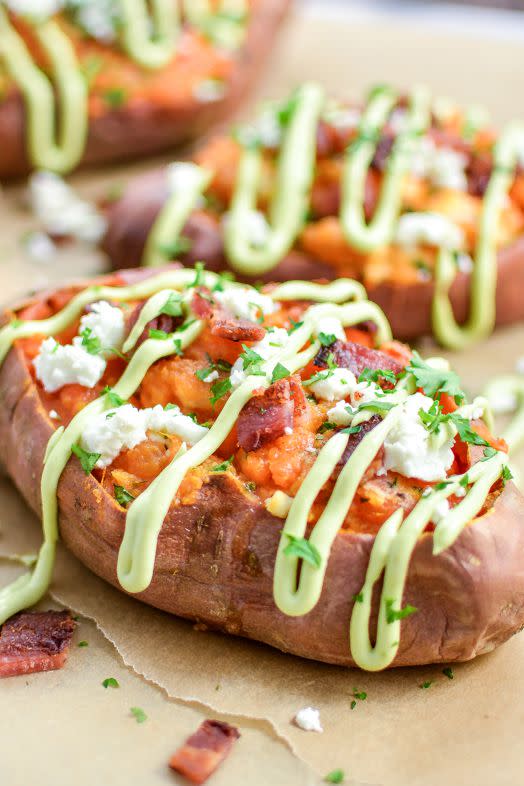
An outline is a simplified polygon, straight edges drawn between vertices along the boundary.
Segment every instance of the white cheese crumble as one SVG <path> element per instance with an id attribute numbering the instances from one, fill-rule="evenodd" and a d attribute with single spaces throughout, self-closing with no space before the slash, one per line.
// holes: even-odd
<path id="1" fill-rule="evenodd" d="M 450 505 L 448 499 L 442 499 L 436 506 L 432 514 L 431 520 L 435 524 L 437 524 L 441 521 L 446 518 L 450 510 Z"/>
<path id="2" fill-rule="evenodd" d="M 463 191 L 467 190 L 468 184 L 465 169 L 467 165 L 467 156 L 451 148 L 437 146 L 429 137 L 422 137 L 414 146 L 411 160 L 410 171 L 416 177 L 428 179 L 432 185 L 442 188 L 446 188 Z"/>
<path id="3" fill-rule="evenodd" d="M 82 448 L 90 453 L 101 454 L 95 466 L 102 468 L 109 466 L 123 449 L 132 449 L 147 438 L 146 433 L 148 414 L 146 410 L 139 410 L 129 403 L 107 411 L 91 419 L 87 424 L 82 434 L 80 442 Z"/>
<path id="4" fill-rule="evenodd" d="M 338 426 L 344 427 L 350 425 L 354 414 L 352 407 L 344 400 L 336 402 L 336 405 L 327 412 L 327 417 L 328 421 Z"/>
<path id="5" fill-rule="evenodd" d="M 323 729 L 320 722 L 320 711 L 311 707 L 306 707 L 299 710 L 296 714 L 294 720 L 296 725 L 300 728 L 306 731 L 310 731 L 322 733 Z"/>
<path id="6" fill-rule="evenodd" d="M 243 228 L 248 238 L 250 245 L 256 248 L 260 248 L 264 246 L 268 239 L 271 229 L 266 217 L 261 211 L 251 209 L 247 209 L 242 212 L 242 222 Z M 222 220 L 224 227 L 230 222 L 230 214 L 227 212 L 223 215 Z"/>
<path id="7" fill-rule="evenodd" d="M 53 409 L 49 411 L 49 417 L 54 420 L 60 420 L 60 416 L 56 410 Z"/>
<path id="8" fill-rule="evenodd" d="M 164 409 L 161 405 L 157 405 L 149 410 L 144 410 L 147 414 L 147 430 L 159 433 L 175 435 L 184 441 L 193 445 L 208 434 L 209 429 L 197 423 L 190 417 L 181 413 L 179 407 L 172 407 L 168 409 Z"/>
<path id="9" fill-rule="evenodd" d="M 251 350 L 260 356 L 263 360 L 267 360 L 281 349 L 286 343 L 289 337 L 287 331 L 282 328 L 275 328 L 274 330 L 266 332 L 264 338 L 252 346 Z M 232 366 L 230 374 L 230 380 L 233 387 L 237 387 L 244 382 L 248 375 L 243 366 L 243 360 L 240 356 Z"/>
<path id="10" fill-rule="evenodd" d="M 191 188 L 195 185 L 196 181 L 200 179 L 201 172 L 201 168 L 193 162 L 176 162 L 168 165 L 165 171 L 168 190 L 170 194 L 178 194 L 183 193 L 186 189 Z"/>
<path id="11" fill-rule="evenodd" d="M 432 399 L 420 393 L 415 393 L 407 398 L 403 405 L 403 416 L 390 431 L 384 442 L 384 467 L 388 470 L 393 470 L 407 477 L 420 479 L 429 482 L 445 480 L 447 471 L 453 464 L 452 439 L 447 440 L 441 446 L 437 447 L 420 419 L 419 410 L 428 411 L 433 403 Z"/>
<path id="12" fill-rule="evenodd" d="M 54 259 L 57 253 L 57 246 L 49 236 L 45 232 L 36 231 L 28 234 L 24 239 L 24 247 L 25 251 L 32 261 L 42 263 L 48 262 Z"/>
<path id="13" fill-rule="evenodd" d="M 129 403 L 100 414 L 89 422 L 82 435 L 80 443 L 82 448 L 91 453 L 101 454 L 95 466 L 102 468 L 109 466 L 123 449 L 131 449 L 147 439 L 147 432 L 167 434 L 173 434 L 192 445 L 199 441 L 208 433 L 208 429 L 194 422 L 190 417 L 183 415 L 177 407 L 165 410 L 159 405 L 152 408 L 138 409 Z"/>
<path id="14" fill-rule="evenodd" d="M 326 371 L 326 377 L 318 380 L 308 386 L 313 394 L 318 398 L 328 401 L 337 401 L 346 397 L 356 388 L 356 380 L 354 374 L 347 369 L 337 367 Z"/>
<path id="15" fill-rule="evenodd" d="M 336 101 L 330 101 L 327 106 L 323 116 L 326 123 L 341 131 L 346 131 L 358 128 L 362 115 L 361 110 L 357 108 L 346 106 Z"/>
<path id="16" fill-rule="evenodd" d="M 469 254 L 463 252 L 457 253 L 457 264 L 459 271 L 463 273 L 468 274 L 472 273 L 474 266 L 474 262 L 472 258 Z"/>
<path id="17" fill-rule="evenodd" d="M 75 13 L 75 21 L 82 27 L 85 32 L 93 38 L 105 44 L 110 44 L 114 42 L 116 38 L 116 31 L 118 22 L 117 5 L 114 0 L 66 0 L 66 5 Z"/>
<path id="18" fill-rule="evenodd" d="M 59 237 L 70 237 L 88 243 L 96 244 L 100 241 L 106 229 L 106 220 L 91 203 L 82 200 L 64 180 L 56 174 L 45 171 L 39 171 L 32 175 L 29 182 L 30 203 L 33 211 L 48 234 Z"/>
<path id="19" fill-rule="evenodd" d="M 13 13 L 35 19 L 45 19 L 60 11 L 63 6 L 63 0 L 6 0 L 6 5 Z"/>
<path id="20" fill-rule="evenodd" d="M 395 240 L 397 244 L 409 249 L 421 245 L 427 245 L 447 248 L 453 250 L 464 247 L 465 239 L 463 231 L 448 218 L 437 213 L 427 212 L 413 212 L 400 215 L 397 227 Z"/>
<path id="21" fill-rule="evenodd" d="M 315 332 L 317 336 L 322 333 L 326 335 L 333 335 L 338 339 L 342 341 L 346 341 L 346 336 L 344 328 L 340 320 L 335 317 L 324 317 L 319 319 L 316 326 Z"/>
<path id="22" fill-rule="evenodd" d="M 254 289 L 239 287 L 230 287 L 222 291 L 217 291 L 213 293 L 214 300 L 224 307 L 224 309 L 230 313 L 235 317 L 255 322 L 261 313 L 264 317 L 279 309 L 279 305 L 274 303 L 270 296 L 261 293 Z"/>
<path id="23" fill-rule="evenodd" d="M 75 337 L 71 345 L 59 345 L 54 338 L 47 338 L 42 343 L 38 354 L 33 361 L 37 379 L 43 384 L 44 389 L 48 392 L 53 392 L 68 384 L 79 384 L 85 387 L 92 388 L 102 377 L 106 367 L 106 361 L 101 355 L 90 354 L 82 345 L 81 337 Z"/>
<path id="24" fill-rule="evenodd" d="M 113 348 L 116 349 L 121 349 L 125 334 L 124 314 L 120 308 L 111 306 L 107 301 L 100 301 L 92 304 L 90 312 L 81 317 L 80 324 L 80 333 L 87 329 L 91 331 L 90 335 L 98 338 L 105 349 Z"/>

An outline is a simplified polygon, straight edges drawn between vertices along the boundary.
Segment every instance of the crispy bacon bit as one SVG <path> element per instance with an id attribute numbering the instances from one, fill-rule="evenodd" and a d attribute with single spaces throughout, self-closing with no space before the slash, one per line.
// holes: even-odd
<path id="1" fill-rule="evenodd" d="M 357 447 L 367 434 L 381 422 L 380 416 L 375 415 L 367 421 L 361 424 L 360 430 L 354 434 L 350 434 L 347 445 L 338 463 L 339 467 L 345 465 Z"/>
<path id="2" fill-rule="evenodd" d="M 296 378 L 290 377 L 276 382 L 263 392 L 251 398 L 240 413 L 237 423 L 238 445 L 248 452 L 255 450 L 285 434 L 287 429 L 292 429 L 295 415 L 300 415 L 306 405 L 305 396 L 300 381 Z"/>
<path id="3" fill-rule="evenodd" d="M 214 304 L 204 297 L 199 293 L 195 293 L 192 302 L 192 309 L 200 319 L 209 320 L 211 333 L 216 336 L 237 342 L 253 342 L 261 340 L 265 334 L 265 329 L 260 325 L 244 319 L 240 319 L 236 318 L 222 308 Z"/>
<path id="4" fill-rule="evenodd" d="M 485 193 L 492 174 L 493 166 L 493 162 L 490 154 L 472 156 L 466 169 L 468 181 L 468 190 L 471 195 L 482 198 Z"/>
<path id="5" fill-rule="evenodd" d="M 60 669 L 66 661 L 75 625 L 70 612 L 66 610 L 59 612 L 55 611 L 39 612 L 23 612 L 9 619 L 3 626 L 0 633 L 0 677 L 7 677 L 52 670 Z"/>
<path id="6" fill-rule="evenodd" d="M 377 144 L 373 158 L 371 162 L 371 168 L 383 173 L 386 169 L 390 158 L 395 138 L 393 134 L 383 134 Z"/>
<path id="7" fill-rule="evenodd" d="M 194 784 L 202 784 L 212 775 L 229 753 L 234 743 L 240 736 L 238 729 L 224 722 L 213 720 L 205 720 L 200 726 L 173 755 L 169 762 L 170 768 L 183 775 Z"/>
<path id="8" fill-rule="evenodd" d="M 335 364 L 340 367 L 349 369 L 357 378 L 366 367 L 373 370 L 383 369 L 390 370 L 398 374 L 402 369 L 402 365 L 389 355 L 381 351 L 368 348 L 360 344 L 349 341 L 343 342 L 338 340 L 329 347 L 322 347 L 314 359 L 314 365 L 320 368 L 327 368 L 327 359 L 332 353 Z"/>
<path id="9" fill-rule="evenodd" d="M 161 314 L 148 322 L 145 328 L 136 343 L 136 349 L 149 338 L 149 330 L 159 330 L 168 333 L 174 332 L 184 321 L 184 317 L 173 317 L 165 314 Z M 128 336 L 138 319 L 142 308 L 142 304 L 137 304 L 126 319 L 126 334 Z"/>

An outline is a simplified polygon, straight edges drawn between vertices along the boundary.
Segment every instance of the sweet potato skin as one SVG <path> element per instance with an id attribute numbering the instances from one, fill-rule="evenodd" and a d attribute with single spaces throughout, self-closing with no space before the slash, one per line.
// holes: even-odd
<path id="1" fill-rule="evenodd" d="M 115 269 L 140 265 L 145 244 L 153 223 L 167 197 L 164 171 L 156 170 L 136 178 L 122 198 L 110 208 L 108 229 L 102 244 Z M 431 306 L 434 293 L 433 281 L 421 281 L 411 284 L 385 282 L 367 288 L 368 296 L 383 309 L 391 325 L 393 334 L 400 340 L 409 341 L 432 333 Z M 501 326 L 524 320 L 524 301 L 520 294 L 524 287 L 524 236 L 499 252 L 496 300 L 496 325 Z M 184 264 L 192 264 L 200 259 L 206 259 L 207 267 L 213 271 L 227 268 L 219 226 L 209 222 L 203 214 L 195 213 L 189 219 L 184 234 L 191 238 L 193 244 L 191 250 L 181 258 Z M 261 278 L 268 281 L 284 281 L 292 279 L 333 279 L 341 274 L 332 266 L 303 252 L 291 251 L 276 267 Z M 459 272 L 450 290 L 450 296 L 455 316 L 460 323 L 466 320 L 469 308 L 471 279 L 469 274 Z"/>
<path id="2" fill-rule="evenodd" d="M 272 594 L 273 567 L 283 521 L 268 514 L 261 502 L 230 473 L 216 473 L 204 485 L 193 504 L 172 508 L 160 533 L 153 580 L 148 589 L 136 596 L 142 601 L 182 617 L 203 622 L 213 628 L 260 641 L 296 655 L 335 664 L 353 665 L 348 645 L 348 627 L 354 595 L 361 589 L 374 536 L 344 531 L 335 540 L 328 566 L 324 589 L 316 608 L 303 618 L 287 617 L 276 608 Z M 422 535 L 412 557 L 404 599 L 419 610 L 403 622 L 401 645 L 393 666 L 468 660 L 499 645 L 524 625 L 524 499 L 512 483 L 508 483 L 488 513 L 468 525 L 452 548 L 434 558 L 431 535 Z M 40 480 L 45 447 L 54 427 L 41 401 L 19 348 L 13 347 L 0 371 L 0 463 L 36 514 L 41 513 Z M 125 512 L 91 475 L 86 476 L 76 458 L 71 458 L 62 476 L 58 491 L 61 535 L 67 547 L 95 573 L 118 588 L 116 561 L 125 525 Z M 142 270 L 122 274 L 125 280 L 149 274 Z"/>
<path id="3" fill-rule="evenodd" d="M 254 0 L 246 39 L 237 54 L 238 61 L 226 86 L 224 98 L 208 103 L 195 100 L 185 106 L 157 107 L 147 103 L 131 107 L 109 109 L 99 116 L 91 118 L 85 153 L 81 163 L 88 165 L 100 164 L 156 154 L 199 137 L 216 123 L 222 121 L 232 113 L 246 95 L 259 73 L 273 43 L 275 35 L 290 5 L 292 0 Z M 25 109 L 21 93 L 14 93 L 0 103 L 0 178 L 19 177 L 28 174 L 32 168 L 26 153 L 25 140 Z"/>

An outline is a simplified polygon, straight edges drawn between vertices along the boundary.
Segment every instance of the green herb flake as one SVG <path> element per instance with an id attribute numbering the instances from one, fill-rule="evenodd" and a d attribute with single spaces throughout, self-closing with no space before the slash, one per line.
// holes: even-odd
<path id="1" fill-rule="evenodd" d="M 106 104 L 110 107 L 114 109 L 120 108 L 126 103 L 127 97 L 127 92 L 124 88 L 120 87 L 114 87 L 106 90 L 103 95 L 104 100 Z"/>
<path id="2" fill-rule="evenodd" d="M 134 501 L 135 497 L 128 491 L 122 486 L 118 485 L 113 485 L 115 498 L 120 505 L 125 508 Z"/>
<path id="3" fill-rule="evenodd" d="M 211 389 L 212 395 L 210 399 L 212 406 L 232 389 L 232 385 L 231 381 L 229 377 L 222 379 L 218 380 L 212 384 Z"/>
<path id="4" fill-rule="evenodd" d="M 284 366 L 278 362 L 273 370 L 271 378 L 271 382 L 273 383 L 279 380 L 287 377 L 290 375 L 290 371 Z"/>
<path id="5" fill-rule="evenodd" d="M 363 701 L 367 699 L 367 692 L 362 691 L 358 691 L 355 687 L 353 690 L 353 698 L 354 698 L 360 701 Z"/>
<path id="6" fill-rule="evenodd" d="M 514 477 L 508 465 L 504 465 L 502 469 L 501 476 L 502 482 L 504 486 L 509 480 L 510 480 Z"/>
<path id="7" fill-rule="evenodd" d="M 165 340 L 170 337 L 169 336 L 169 335 L 166 331 L 162 330 L 150 328 L 148 336 L 152 339 Z"/>
<path id="8" fill-rule="evenodd" d="M 79 644 L 77 646 L 80 648 L 88 647 L 89 645 L 87 641 L 83 640 L 77 643 Z"/>
<path id="9" fill-rule="evenodd" d="M 102 349 L 102 345 L 100 340 L 97 336 L 93 334 L 91 328 L 86 328 L 79 334 L 82 339 L 81 344 L 89 354 L 95 355 L 100 353 Z"/>
<path id="10" fill-rule="evenodd" d="M 363 369 L 358 378 L 358 382 L 373 382 L 379 385 L 379 380 L 382 379 L 395 385 L 397 381 L 397 375 L 392 371 L 388 369 L 372 369 L 367 367 Z"/>
<path id="11" fill-rule="evenodd" d="M 355 593 L 352 597 L 353 602 L 357 603 L 363 603 L 364 601 L 364 596 L 363 592 Z"/>
<path id="12" fill-rule="evenodd" d="M 115 688 L 115 689 L 120 687 L 119 683 L 116 678 L 110 677 L 103 680 L 102 685 L 105 689 L 110 688 Z"/>
<path id="13" fill-rule="evenodd" d="M 390 624 L 404 619 L 417 611 L 419 609 L 408 604 L 404 607 L 398 610 L 393 608 L 394 600 L 390 598 L 385 600 L 386 618 L 387 623 Z"/>
<path id="14" fill-rule="evenodd" d="M 321 332 L 318 335 L 318 340 L 322 346 L 328 347 L 334 344 L 337 340 L 336 335 L 332 334 L 328 334 Z"/>
<path id="15" fill-rule="evenodd" d="M 335 784 L 340 784 L 344 782 L 345 774 L 343 770 L 338 768 L 329 772 L 324 778 L 324 782 Z"/>
<path id="16" fill-rule="evenodd" d="M 484 458 L 480 460 L 482 461 L 486 461 L 492 458 L 497 454 L 497 450 L 494 448 L 490 446 L 489 446 L 484 449 L 483 454 Z"/>
<path id="17" fill-rule="evenodd" d="M 286 536 L 290 541 L 284 549 L 284 554 L 288 556 L 295 556 L 302 559 L 310 564 L 315 568 L 319 568 L 321 564 L 321 556 L 317 548 L 311 542 L 304 538 L 300 538 L 287 533 Z"/>
<path id="18" fill-rule="evenodd" d="M 92 453 L 88 452 L 83 449 L 78 445 L 73 445 L 71 450 L 79 459 L 83 470 L 86 475 L 90 474 L 94 468 L 97 462 L 100 458 L 102 454 L 96 453 Z"/>
<path id="19" fill-rule="evenodd" d="M 433 681 L 425 681 L 419 685 L 419 688 L 422 689 L 428 689 L 433 683 Z"/>
<path id="20" fill-rule="evenodd" d="M 231 465 L 234 459 L 234 456 L 231 456 L 230 458 L 218 465 L 214 466 L 211 470 L 213 472 L 224 472 L 228 470 L 228 469 Z"/>
<path id="21" fill-rule="evenodd" d="M 341 430 L 341 433 L 346 434 L 353 435 L 359 433 L 362 429 L 362 425 L 356 425 L 358 426 L 353 426 L 345 428 Z"/>
<path id="22" fill-rule="evenodd" d="M 161 310 L 160 309 L 160 314 L 164 314 L 173 317 L 178 317 L 183 316 L 182 302 L 179 296 L 173 292 L 169 294 L 169 295 Z"/>
<path id="23" fill-rule="evenodd" d="M 357 701 L 353 699 L 351 702 L 350 707 L 351 710 L 354 710 L 357 705 Z"/>
<path id="24" fill-rule="evenodd" d="M 203 275 L 205 267 L 203 262 L 200 261 L 195 263 L 194 267 L 195 271 L 195 277 L 193 281 L 188 288 L 193 288 L 201 286 L 203 282 Z"/>
<path id="25" fill-rule="evenodd" d="M 133 716 L 138 724 L 144 723 L 147 720 L 147 716 L 143 709 L 139 707 L 130 707 L 130 711 Z"/>
<path id="26" fill-rule="evenodd" d="M 118 407 L 122 406 L 128 402 L 118 395 L 110 386 L 106 386 L 103 391 L 101 395 L 106 395 L 109 401 L 113 407 Z"/>
<path id="27" fill-rule="evenodd" d="M 445 394 L 452 396 L 457 404 L 462 403 L 465 399 L 465 395 L 460 387 L 460 381 L 458 375 L 454 372 L 435 368 L 425 363 L 416 351 L 410 362 L 406 368 L 406 372 L 412 375 L 416 382 L 417 386 L 423 390 L 425 394 L 433 398 Z"/>
<path id="28" fill-rule="evenodd" d="M 334 430 L 337 428 L 336 424 L 328 421 L 322 423 L 317 430 L 317 434 L 321 434 L 327 431 Z"/>
<path id="29" fill-rule="evenodd" d="M 445 667 L 442 671 L 442 672 L 447 678 L 451 680 L 454 679 L 454 675 L 453 670 L 451 667 Z"/>

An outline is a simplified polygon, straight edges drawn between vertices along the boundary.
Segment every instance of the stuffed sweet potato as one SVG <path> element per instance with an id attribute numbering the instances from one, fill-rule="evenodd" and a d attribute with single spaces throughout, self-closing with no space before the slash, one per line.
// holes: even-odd
<path id="1" fill-rule="evenodd" d="M 383 308 L 397 337 L 408 340 L 432 332 L 444 344 L 458 349 L 487 335 L 495 324 L 507 324 L 524 318 L 524 305 L 519 294 L 524 283 L 524 175 L 519 161 L 524 147 L 524 131 L 512 124 L 498 136 L 475 115 L 431 99 L 425 89 L 417 89 L 407 97 L 386 86 L 374 89 L 363 106 L 329 102 L 320 86 L 306 83 L 285 102 L 267 106 L 252 126 L 235 129 L 230 135 L 214 139 L 195 155 L 193 169 L 181 163 L 139 177 L 110 211 L 108 229 L 103 245 L 116 267 L 159 264 L 174 257 L 187 264 L 202 258 L 216 271 L 228 267 L 246 281 L 354 277 L 365 285 L 369 297 Z"/>
<path id="2" fill-rule="evenodd" d="M 289 4 L 287 0 L 227 0 L 199 3 L 156 0 L 150 6 L 143 0 L 120 0 L 116 2 L 71 0 L 19 4 L 16 0 L 10 0 L 0 10 L 0 44 L 4 68 L 0 78 L 0 177 L 20 176 L 34 168 L 65 172 L 82 163 L 94 164 L 156 153 L 196 137 L 233 110 L 252 83 L 272 45 L 278 27 Z"/>
<path id="3" fill-rule="evenodd" d="M 41 296 L 7 313 L 0 337 L 0 460 L 31 507 L 43 517 L 45 539 L 34 574 L 0 591 L 0 620 L 39 599 L 50 580 L 57 529 L 68 547 L 94 572 L 147 603 L 218 629 L 256 639 L 304 657 L 370 669 L 472 658 L 502 643 L 524 624 L 523 499 L 511 481 L 505 443 L 493 436 L 484 400 L 467 403 L 457 377 L 441 359 L 424 360 L 393 339 L 381 310 L 365 299 L 362 286 L 345 278 L 325 285 L 294 281 L 257 290 L 209 272 L 169 267 L 159 272 L 129 271 Z"/>

